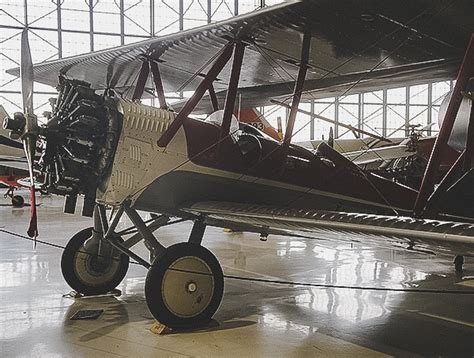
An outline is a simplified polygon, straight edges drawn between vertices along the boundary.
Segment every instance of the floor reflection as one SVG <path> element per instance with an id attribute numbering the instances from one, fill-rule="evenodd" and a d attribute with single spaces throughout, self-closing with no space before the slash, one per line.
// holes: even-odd
<path id="1" fill-rule="evenodd" d="M 78 356 L 91 356 L 103 351 L 114 355 L 156 355 L 196 355 L 207 356 L 239 351 L 243 355 L 311 355 L 315 352 L 328 356 L 343 352 L 349 355 L 368 355 L 382 352 L 391 355 L 469 355 L 472 351 L 472 295 L 414 293 L 357 289 L 357 287 L 412 288 L 437 288 L 445 290 L 473 289 L 462 278 L 452 274 L 451 259 L 376 248 L 361 244 L 342 244 L 275 236 L 270 236 L 267 242 L 261 242 L 256 234 L 226 233 L 219 229 L 209 228 L 203 243 L 219 258 L 226 274 L 237 276 L 353 287 L 349 288 L 308 287 L 226 279 L 225 297 L 212 325 L 198 331 L 180 332 L 169 337 L 158 337 L 149 332 L 153 319 L 147 308 L 143 293 L 146 271 L 138 265 L 132 265 L 126 278 L 118 288 L 122 291 L 121 297 L 83 298 L 76 300 L 62 296 L 71 290 L 65 283 L 60 272 L 61 249 L 39 245 L 34 249 L 32 243 L 0 232 L 0 356 L 30 355 L 63 356 L 76 351 Z M 70 236 L 90 224 L 90 219 L 61 214 L 62 202 L 46 197 L 40 213 L 40 239 L 64 246 Z M 22 234 L 28 222 L 28 210 L 0 206 L 0 227 Z M 156 233 L 165 246 L 187 239 L 192 224 L 186 222 L 175 226 L 162 228 Z M 104 308 L 104 314 L 95 321 L 69 321 L 70 316 L 82 308 Z M 144 246 L 137 245 L 138 253 L 147 258 Z M 465 277 L 474 275 L 468 260 Z M 193 349 L 197 344 L 203 351 L 193 354 Z M 120 228 L 128 227 L 129 221 L 120 222 Z"/>

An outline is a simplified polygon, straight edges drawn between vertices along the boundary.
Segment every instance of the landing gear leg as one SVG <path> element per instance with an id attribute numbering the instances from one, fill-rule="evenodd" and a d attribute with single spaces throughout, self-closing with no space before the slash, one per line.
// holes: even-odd
<path id="1" fill-rule="evenodd" d="M 198 220 L 194 225 L 188 242 L 176 244 L 169 247 L 155 259 L 148 272 L 145 284 L 145 294 L 148 307 L 155 318 L 161 323 L 171 328 L 184 329 L 203 325 L 209 322 L 221 303 L 223 294 L 224 282 L 222 269 L 216 257 L 208 250 L 200 245 L 206 226 Z"/>
<path id="2" fill-rule="evenodd" d="M 455 268 L 456 272 L 461 273 L 463 270 L 464 260 L 464 256 L 460 255 L 456 255 L 458 256 L 455 256 L 454 263 L 453 261 Z"/>

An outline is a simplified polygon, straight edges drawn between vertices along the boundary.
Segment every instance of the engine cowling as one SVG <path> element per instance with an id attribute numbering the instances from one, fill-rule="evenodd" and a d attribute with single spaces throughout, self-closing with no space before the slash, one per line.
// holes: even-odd
<path id="1" fill-rule="evenodd" d="M 53 106 L 53 111 L 46 125 L 41 129 L 40 136 L 42 140 L 42 155 L 39 162 L 39 170 L 44 174 L 45 180 L 42 189 L 50 193 L 66 196 L 65 211 L 70 213 L 75 211 L 77 194 L 85 194 L 82 214 L 88 216 L 92 215 L 97 188 L 107 175 L 114 155 L 121 128 L 122 117 L 117 108 L 116 98 L 96 94 L 89 84 L 81 81 L 60 79 L 58 87 L 59 95 Z"/>

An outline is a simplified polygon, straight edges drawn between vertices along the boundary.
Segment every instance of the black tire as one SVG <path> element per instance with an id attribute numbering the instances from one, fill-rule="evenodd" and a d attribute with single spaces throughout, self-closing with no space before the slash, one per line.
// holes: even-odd
<path id="1" fill-rule="evenodd" d="M 123 253 L 119 253 L 114 249 L 114 257 L 102 258 L 85 253 L 83 246 L 84 242 L 90 238 L 92 234 L 92 227 L 83 230 L 77 233 L 70 239 L 63 252 L 61 262 L 61 266 L 63 277 L 70 287 L 76 291 L 85 295 L 97 295 L 104 294 L 116 288 L 126 275 L 129 265 L 129 257 Z"/>
<path id="2" fill-rule="evenodd" d="M 25 206 L 24 205 L 24 198 L 22 196 L 18 195 L 14 195 L 12 198 L 11 203 L 12 201 L 12 206 L 17 208 Z"/>
<path id="3" fill-rule="evenodd" d="M 145 295 L 148 307 L 153 316 L 161 323 L 171 328 L 184 329 L 201 326 L 209 322 L 221 303 L 224 286 L 224 279 L 222 269 L 216 257 L 207 249 L 197 244 L 187 243 L 179 243 L 169 247 L 155 259 L 147 275 L 145 285 Z"/>

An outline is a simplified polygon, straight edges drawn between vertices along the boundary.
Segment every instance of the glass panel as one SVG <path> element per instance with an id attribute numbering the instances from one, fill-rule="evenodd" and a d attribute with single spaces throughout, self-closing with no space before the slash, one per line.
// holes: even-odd
<path id="1" fill-rule="evenodd" d="M 428 104 L 428 86 L 427 84 L 425 85 L 410 86 L 410 99 L 409 103 L 412 104 Z"/>
<path id="2" fill-rule="evenodd" d="M 179 31 L 179 24 L 178 7 L 176 2 L 168 0 L 155 1 L 155 35 L 162 35 L 172 33 Z"/>
<path id="3" fill-rule="evenodd" d="M 382 103 L 383 101 L 383 91 L 376 91 L 374 92 L 370 92 L 364 93 L 364 103 Z"/>
<path id="4" fill-rule="evenodd" d="M 118 1 L 116 2 L 113 0 L 99 0 L 96 4 L 94 8 L 94 32 L 120 33 L 120 9 Z"/>
<path id="5" fill-rule="evenodd" d="M 341 103 L 353 103 L 358 104 L 359 100 L 359 96 L 356 94 L 354 95 L 350 95 L 341 97 L 340 100 Z"/>
<path id="6" fill-rule="evenodd" d="M 444 98 L 450 90 L 450 82 L 448 81 L 443 81 L 445 82 L 440 82 L 432 84 L 432 103 L 435 104 L 441 104 Z"/>
<path id="7" fill-rule="evenodd" d="M 329 134 L 330 128 L 334 126 L 332 124 L 317 118 L 314 118 L 314 126 L 315 130 L 314 137 L 317 140 L 322 139 L 323 135 L 326 140 Z M 334 120 L 335 118 L 335 104 L 330 104 L 314 103 L 314 112 L 329 119 Z"/>
<path id="8" fill-rule="evenodd" d="M 23 1 L 13 0 L 2 0 L 0 12 L 0 24 L 7 26 L 24 26 L 24 10 Z"/>
<path id="9" fill-rule="evenodd" d="M 28 1 L 28 20 L 29 26 L 40 27 L 53 28 L 57 28 L 57 6 L 55 1 L 41 0 L 43 1 Z"/>
<path id="10" fill-rule="evenodd" d="M 208 23 L 207 10 L 207 1 L 189 0 L 184 0 L 184 18 L 183 22 L 184 24 L 184 28 L 187 29 L 204 25 Z"/>
<path id="11" fill-rule="evenodd" d="M 434 125 L 430 127 L 430 132 L 427 134 L 435 135 L 438 131 L 439 133 L 439 107 L 437 106 L 433 106 L 431 109 L 432 122 L 435 123 Z"/>
<path id="12" fill-rule="evenodd" d="M 61 12 L 62 28 L 64 29 L 80 31 L 90 31 L 89 11 L 89 7 L 84 1 L 70 0 L 65 0 L 61 8 Z"/>
<path id="13" fill-rule="evenodd" d="M 409 121 L 410 125 L 415 125 L 419 124 L 420 125 L 419 129 L 426 126 L 428 124 L 427 120 L 428 116 L 427 117 L 428 111 L 428 107 L 422 106 L 410 106 L 409 109 Z"/>
<path id="14" fill-rule="evenodd" d="M 212 22 L 216 22 L 230 17 L 234 15 L 234 1 L 232 0 L 211 0 L 211 8 Z"/>
<path id="15" fill-rule="evenodd" d="M 364 104 L 363 109 L 363 118 L 362 129 L 368 132 L 374 133 L 380 135 L 383 133 L 383 105 L 374 105 Z"/>
<path id="16" fill-rule="evenodd" d="M 392 104 L 402 104 L 406 102 L 406 89 L 407 88 L 403 87 L 402 88 L 388 89 L 387 92 L 387 103 Z"/>
<path id="17" fill-rule="evenodd" d="M 41 94 L 35 93 L 33 98 L 34 104 L 34 112 L 38 117 L 38 121 L 41 123 L 45 123 L 46 121 L 44 114 L 45 111 L 51 112 L 51 106 L 49 100 L 49 98 L 54 97 L 56 97 L 56 94 Z"/>
<path id="18" fill-rule="evenodd" d="M 246 1 L 238 0 L 239 14 L 243 14 L 249 12 L 250 12 L 258 8 L 257 1 L 251 1 L 253 0 Z"/>
<path id="19" fill-rule="evenodd" d="M 406 106 L 402 105 L 398 105 L 396 106 L 390 106 L 390 110 L 387 111 L 387 137 L 405 137 L 405 116 Z"/>
<path id="20" fill-rule="evenodd" d="M 345 124 L 350 125 L 353 127 L 358 128 L 358 123 L 359 121 L 358 116 L 359 106 L 356 104 L 339 104 L 339 112 L 338 119 L 339 117 L 339 122 Z M 354 134 L 349 130 L 345 128 L 339 127 L 339 133 L 338 138 L 353 138 Z"/>
<path id="21" fill-rule="evenodd" d="M 117 36 L 105 35 L 94 35 L 94 49 L 95 51 L 108 48 L 115 47 L 120 45 L 121 40 L 120 36 L 116 35 Z"/>
<path id="22" fill-rule="evenodd" d="M 125 34 L 144 35 L 150 35 L 150 0 L 129 0 L 125 1 L 124 12 L 124 30 Z"/>
<path id="23" fill-rule="evenodd" d="M 20 87 L 19 79 L 5 72 L 6 70 L 19 67 L 20 55 L 20 45 L 21 31 L 10 29 L 3 29 L 0 33 L 0 90 L 4 90 L 19 91 Z"/>
<path id="24" fill-rule="evenodd" d="M 58 46 L 57 48 L 58 38 L 57 33 L 52 31 L 38 30 L 30 30 L 28 36 L 32 55 L 33 63 L 35 63 L 52 60 L 58 58 Z"/>
<path id="25" fill-rule="evenodd" d="M 145 37 L 125 36 L 124 42 L 126 43 L 124 44 L 129 44 L 142 41 L 148 39 L 148 37 Z"/>
<path id="26" fill-rule="evenodd" d="M 22 99 L 20 94 L 4 94 L 0 93 L 0 102 L 9 116 L 12 117 L 14 113 L 19 111 L 23 111 L 22 106 L 21 108 Z"/>
<path id="27" fill-rule="evenodd" d="M 90 52 L 90 34 L 74 33 L 63 33 L 63 57 L 86 53 Z"/>

